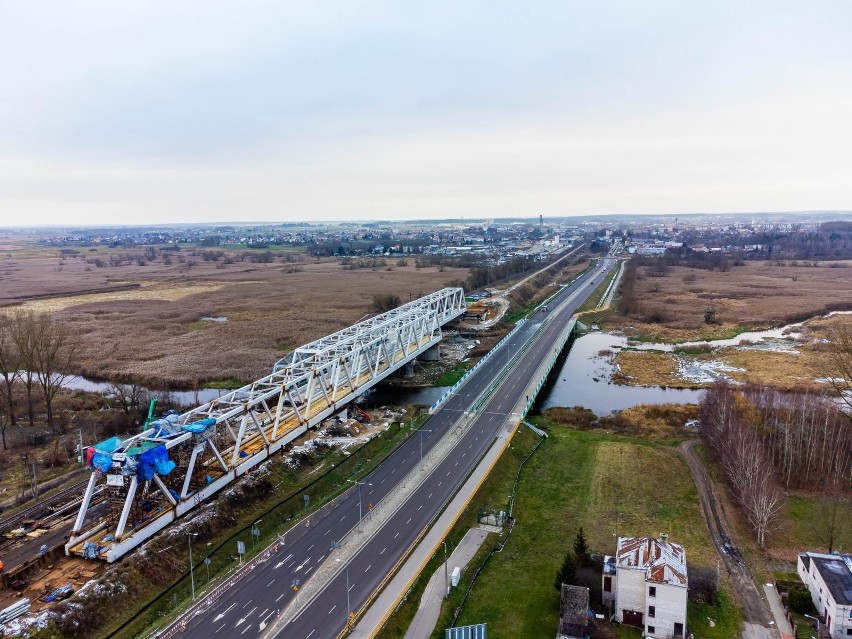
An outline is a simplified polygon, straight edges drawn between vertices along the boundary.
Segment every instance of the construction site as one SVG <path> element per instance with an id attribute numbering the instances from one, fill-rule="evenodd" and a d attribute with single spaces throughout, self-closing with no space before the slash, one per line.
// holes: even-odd
<path id="1" fill-rule="evenodd" d="M 294 350 L 276 364 L 271 375 L 183 413 L 173 411 L 154 419 L 153 407 L 141 433 L 111 437 L 84 449 L 88 476 L 0 520 L 3 594 L 0 600 L 0 620 L 7 622 L 26 613 L 36 613 L 84 588 L 105 567 L 146 541 L 170 523 L 204 503 L 229 484 L 253 472 L 264 472 L 264 462 L 274 455 L 296 469 L 302 458 L 316 448 L 337 448 L 345 455 L 387 429 L 391 423 L 405 421 L 406 408 L 366 410 L 359 405 L 380 381 L 419 358 L 438 359 L 442 325 L 464 315 L 465 302 L 462 289 L 444 289 L 385 313 L 366 319 L 349 328 Z M 183 574 L 186 565 L 170 565 L 164 554 L 156 569 Z"/>

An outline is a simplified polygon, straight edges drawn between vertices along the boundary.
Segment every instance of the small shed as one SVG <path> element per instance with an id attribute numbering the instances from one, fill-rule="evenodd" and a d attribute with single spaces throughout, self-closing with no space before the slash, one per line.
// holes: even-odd
<path id="1" fill-rule="evenodd" d="M 561 595 L 559 628 L 555 639 L 582 639 L 587 636 L 589 597 L 589 589 L 584 587 L 562 584 Z"/>

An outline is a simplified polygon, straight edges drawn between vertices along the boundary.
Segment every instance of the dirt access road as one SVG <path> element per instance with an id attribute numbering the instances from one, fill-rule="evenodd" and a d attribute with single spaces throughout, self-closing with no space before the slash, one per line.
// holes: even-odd
<path id="1" fill-rule="evenodd" d="M 768 639 L 778 636 L 771 613 L 759 592 L 739 550 L 734 546 L 730 537 L 726 530 L 730 530 L 723 507 L 717 501 L 710 481 L 701 462 L 695 454 L 694 448 L 699 440 L 689 440 L 680 445 L 679 449 L 691 472 L 699 494 L 699 498 L 705 520 L 715 547 L 729 575 L 743 609 L 745 629 L 742 636 L 747 639 Z"/>

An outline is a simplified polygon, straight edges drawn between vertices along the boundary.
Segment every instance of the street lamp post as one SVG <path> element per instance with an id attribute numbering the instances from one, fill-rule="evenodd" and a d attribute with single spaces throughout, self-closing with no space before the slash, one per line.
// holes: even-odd
<path id="1" fill-rule="evenodd" d="M 191 538 L 197 536 L 197 533 L 193 533 L 187 532 L 186 534 L 188 539 L 189 553 L 189 559 L 191 578 L 191 584 L 192 600 L 195 601 L 195 590 L 194 575 L 192 555 Z"/>
<path id="2" fill-rule="evenodd" d="M 420 433 L 420 461 L 422 464 L 423 458 L 423 433 L 426 432 L 433 432 L 433 430 L 429 429 L 422 429 L 422 428 L 417 431 Z"/>
<path id="3" fill-rule="evenodd" d="M 807 614 L 803 614 L 803 616 L 812 619 L 817 622 L 816 623 L 816 635 L 818 639 L 820 635 L 820 627 L 821 621 L 818 617 Z"/>
<path id="4" fill-rule="evenodd" d="M 347 627 L 351 632 L 350 623 L 351 615 L 350 598 L 350 594 L 348 572 L 348 563 L 345 568 L 346 576 L 346 623 Z"/>
<path id="5" fill-rule="evenodd" d="M 361 485 L 363 484 L 368 486 L 372 486 L 372 483 L 363 482 L 358 480 L 353 480 L 349 479 L 348 481 L 354 483 L 358 486 L 358 493 L 359 515 L 359 524 L 362 519 L 362 506 L 361 489 Z"/>
<path id="6" fill-rule="evenodd" d="M 263 519 L 258 519 L 252 524 L 251 533 L 253 540 L 253 549 L 256 549 L 256 545 L 258 540 L 260 536 L 260 531 L 258 527 L 257 529 L 257 524 L 261 523 Z"/>
<path id="7" fill-rule="evenodd" d="M 444 561 L 445 575 L 445 593 L 444 598 L 447 598 L 449 595 L 448 567 L 447 548 L 447 544 L 446 539 L 443 543 L 444 549 L 444 555 L 445 563 Z"/>

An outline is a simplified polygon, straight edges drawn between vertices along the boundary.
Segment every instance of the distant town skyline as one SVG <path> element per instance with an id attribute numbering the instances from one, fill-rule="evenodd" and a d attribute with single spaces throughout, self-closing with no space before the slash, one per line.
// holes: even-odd
<path id="1" fill-rule="evenodd" d="M 852 209 L 852 82 L 852 5 L 842 0 L 695 4 L 662 1 L 544 2 L 529 6 L 512 3 L 441 2 L 416 5 L 381 2 L 256 3 L 114 3 L 98 0 L 81 5 L 14 0 L 0 8 L 0 84 L 0 225 L 92 225 L 439 219 L 631 214 L 748 213 Z"/>

